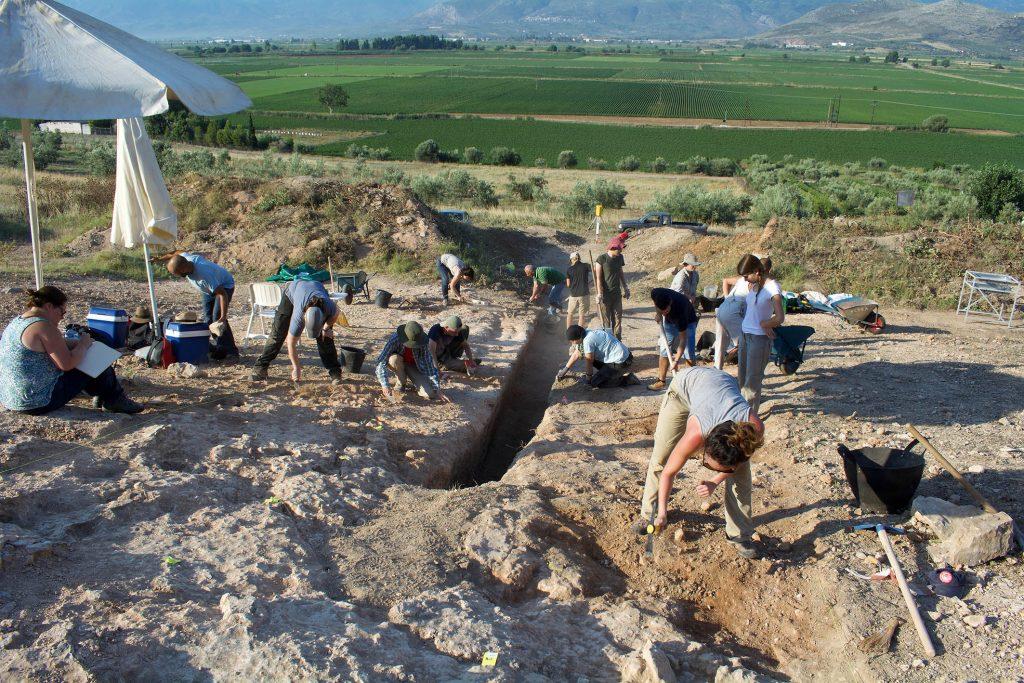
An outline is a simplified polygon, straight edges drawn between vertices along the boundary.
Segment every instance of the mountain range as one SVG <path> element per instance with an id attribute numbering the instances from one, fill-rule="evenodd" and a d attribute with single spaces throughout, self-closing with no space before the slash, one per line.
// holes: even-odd
<path id="1" fill-rule="evenodd" d="M 865 0 L 861 2 L 832 4 L 824 0 L 440 0 L 297 0 L 291 3 L 265 0 L 148 0 L 143 4 L 136 0 L 66 0 L 68 4 L 144 37 L 154 39 L 183 38 L 253 37 L 279 39 L 288 35 L 329 38 L 419 32 L 429 32 L 499 38 L 581 36 L 676 40 L 761 37 L 768 40 L 798 38 L 815 42 L 846 39 L 856 42 L 913 42 L 948 46 L 977 45 L 1001 48 L 1020 46 L 1024 19 L 1007 13 L 1024 11 L 1024 0 L 981 0 L 979 5 L 957 0 L 921 3 L 910 0 Z"/>
<path id="2" fill-rule="evenodd" d="M 762 34 L 760 38 L 775 42 L 801 40 L 811 44 L 827 44 L 840 41 L 860 45 L 926 45 L 942 48 L 969 48 L 991 50 L 1021 49 L 1023 36 L 1024 16 L 1013 15 L 960 0 L 944 0 L 926 5 L 910 0 L 863 0 L 859 2 L 831 4 L 814 10 L 794 21 Z"/>

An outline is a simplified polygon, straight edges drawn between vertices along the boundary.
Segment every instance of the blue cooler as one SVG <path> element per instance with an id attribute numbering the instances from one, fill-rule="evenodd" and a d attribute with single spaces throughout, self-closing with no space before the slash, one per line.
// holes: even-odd
<path id="1" fill-rule="evenodd" d="M 173 350 L 176 362 L 186 362 L 194 364 L 199 364 L 208 362 L 210 332 L 208 323 L 202 322 L 169 322 L 166 328 L 165 335 Z"/>
<path id="2" fill-rule="evenodd" d="M 120 309 L 101 307 L 91 307 L 87 316 L 87 325 L 95 338 L 113 348 L 118 349 L 125 346 L 129 324 L 129 319 L 127 311 Z"/>

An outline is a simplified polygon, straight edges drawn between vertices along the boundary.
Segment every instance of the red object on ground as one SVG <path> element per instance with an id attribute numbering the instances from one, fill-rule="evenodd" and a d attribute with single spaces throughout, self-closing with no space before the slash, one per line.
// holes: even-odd
<path id="1" fill-rule="evenodd" d="M 161 368 L 166 369 L 172 364 L 176 362 L 176 360 L 173 348 L 165 336 L 162 341 L 161 354 Z"/>

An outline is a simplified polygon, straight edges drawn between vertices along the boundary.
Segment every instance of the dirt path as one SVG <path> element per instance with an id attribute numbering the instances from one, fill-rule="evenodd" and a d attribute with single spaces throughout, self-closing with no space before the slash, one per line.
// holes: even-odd
<path id="1" fill-rule="evenodd" d="M 32 419 L 0 412 L 0 532 L 3 536 L 0 599 L 0 670 L 10 679 L 154 678 L 173 670 L 185 678 L 380 680 L 653 680 L 658 671 L 664 680 L 1016 680 L 1024 660 L 1024 577 L 1016 558 L 993 563 L 969 573 L 971 590 L 963 601 L 921 598 L 928 625 L 942 646 L 940 657 L 924 661 L 912 629 L 902 627 L 892 652 L 870 658 L 855 650 L 858 640 L 905 612 L 894 587 L 851 578 L 879 549 L 873 537 L 843 533 L 854 519 L 835 444 L 906 444 L 900 424 L 914 422 L 960 467 L 984 466 L 972 479 L 997 505 L 1022 518 L 1020 445 L 1024 435 L 1022 341 L 992 326 L 963 323 L 946 314 L 886 311 L 891 329 L 873 338 L 823 315 L 794 318 L 816 328 L 806 364 L 790 378 L 771 370 L 766 384 L 767 444 L 756 460 L 754 506 L 763 557 L 750 563 L 735 556 L 723 539 L 720 493 L 705 511 L 692 490 L 701 473 L 688 467 L 675 490 L 669 529 L 655 541 L 652 559 L 627 529 L 635 514 L 661 397 L 642 386 L 593 391 L 569 379 L 550 384 L 567 351 L 562 320 L 536 319 L 517 295 L 481 289 L 486 305 L 458 307 L 487 361 L 481 376 L 445 378 L 454 405 L 438 407 L 410 397 L 397 407 L 383 401 L 372 375 L 354 375 L 332 388 L 305 344 L 309 382 L 297 393 L 286 380 L 286 362 L 278 360 L 266 387 L 247 382 L 247 364 L 209 368 L 206 377 L 190 382 L 120 361 L 130 391 L 158 408 L 136 419 L 98 414 L 82 401 L 54 416 Z M 648 230 L 631 239 L 625 255 L 635 297 L 628 305 L 624 331 L 643 381 L 652 380 L 656 361 L 647 276 L 684 249 L 709 258 L 712 239 L 692 244 L 674 231 Z M 385 311 L 361 302 L 347 311 L 353 327 L 338 334 L 346 343 L 371 349 L 403 319 L 438 320 L 435 286 L 383 282 L 407 307 Z M 141 284 L 76 278 L 58 283 L 75 292 L 72 316 L 81 316 L 85 300 L 132 304 L 144 294 Z M 483 453 L 502 458 L 529 439 L 501 480 L 466 486 Z M 928 562 L 923 545 L 900 537 L 895 543 L 906 572 L 919 587 Z M 527 243 L 548 242 L 526 257 L 556 266 L 568 248 L 537 227 Z M 924 495 L 965 498 L 952 479 L 930 467 L 920 489 Z M 188 290 L 174 283 L 161 287 L 161 298 L 173 309 L 191 305 Z M 969 613 L 986 615 L 989 625 L 974 630 L 962 620 Z M 18 309 L 13 295 L 0 295 L 4 320 Z M 485 652 L 497 653 L 496 667 L 480 667 Z M 234 329 L 245 329 L 240 307 Z"/>

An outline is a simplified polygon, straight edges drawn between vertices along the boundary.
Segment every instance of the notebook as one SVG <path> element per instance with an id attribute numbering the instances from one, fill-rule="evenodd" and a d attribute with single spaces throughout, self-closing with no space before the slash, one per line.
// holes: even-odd
<path id="1" fill-rule="evenodd" d="M 81 363 L 75 368 L 78 370 L 94 378 L 99 376 L 104 370 L 112 365 L 122 354 L 116 350 L 99 341 L 93 341 Z"/>

